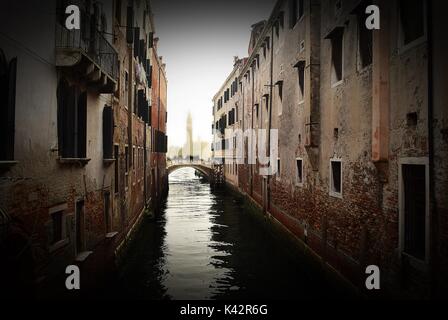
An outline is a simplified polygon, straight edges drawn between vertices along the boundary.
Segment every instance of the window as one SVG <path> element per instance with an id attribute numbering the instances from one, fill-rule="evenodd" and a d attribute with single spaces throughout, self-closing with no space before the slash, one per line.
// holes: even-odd
<path id="1" fill-rule="evenodd" d="M 331 38 L 331 47 L 332 53 L 331 51 L 332 63 L 332 84 L 336 84 L 342 80 L 343 76 L 343 31 L 338 29 Z"/>
<path id="2" fill-rule="evenodd" d="M 114 126 L 113 111 L 111 106 L 105 106 L 103 110 L 103 158 L 106 159 L 113 159 L 112 148 L 113 148 L 113 144 Z"/>
<path id="3" fill-rule="evenodd" d="M 148 35 L 148 48 L 152 48 L 153 46 L 154 36 L 153 32 L 150 32 Z"/>
<path id="4" fill-rule="evenodd" d="M 134 15 L 132 6 L 128 6 L 127 9 L 126 31 L 126 40 L 128 44 L 132 44 L 134 39 L 134 31 L 133 26 L 134 28 L 133 17 Z M 139 38 L 135 39 L 138 40 L 138 39 Z"/>
<path id="5" fill-rule="evenodd" d="M 290 0 L 290 28 L 293 28 L 297 22 L 297 21 L 301 19 L 304 13 L 304 0 Z"/>
<path id="6" fill-rule="evenodd" d="M 63 203 L 50 208 L 49 210 L 50 220 L 48 226 L 49 226 L 48 231 L 49 231 L 48 236 L 49 251 L 51 252 L 56 250 L 69 243 L 68 237 L 67 236 L 67 232 L 65 224 L 66 221 L 65 216 L 65 211 L 67 208 L 67 204 Z"/>
<path id="7" fill-rule="evenodd" d="M 297 172 L 296 179 L 296 183 L 299 185 L 303 185 L 303 162 L 302 158 L 297 158 L 296 161 L 296 168 Z"/>
<path id="8" fill-rule="evenodd" d="M 281 81 L 279 81 L 276 83 L 278 87 L 278 96 L 281 101 L 283 97 L 283 81 L 279 80 Z"/>
<path id="9" fill-rule="evenodd" d="M 8 63 L 2 50 L 0 48 L 0 147 L 0 161 L 10 161 L 14 159 L 14 142 L 15 120 L 15 108 L 16 86 L 16 80 L 17 58 L 13 59 Z"/>
<path id="10" fill-rule="evenodd" d="M 367 18 L 366 12 L 365 14 L 364 10 L 365 6 L 363 4 L 358 11 L 357 15 L 358 25 L 358 37 L 359 67 L 362 69 L 372 64 L 372 30 L 366 29 L 365 22 Z"/>
<path id="11" fill-rule="evenodd" d="M 63 211 L 57 211 L 59 212 L 54 212 L 51 216 L 52 220 L 53 234 L 52 240 L 52 244 L 54 244 L 62 240 L 62 230 L 63 218 L 62 220 L 63 215 Z"/>
<path id="12" fill-rule="evenodd" d="M 66 80 L 62 79 L 59 83 L 57 90 L 58 116 L 58 131 L 59 153 L 62 158 L 86 158 L 87 102 L 87 95 L 86 91 L 81 92 L 76 86 L 70 86 Z"/>
<path id="13" fill-rule="evenodd" d="M 342 0 L 336 0 L 336 2 L 334 4 L 334 12 L 336 16 L 341 10 L 342 8 Z"/>
<path id="14" fill-rule="evenodd" d="M 122 1 L 120 0 L 115 0 L 115 19 L 117 20 L 118 24 L 121 24 L 121 15 Z"/>
<path id="15" fill-rule="evenodd" d="M 104 194 L 104 209 L 105 223 L 106 233 L 110 232 L 111 230 L 111 226 L 110 207 L 110 193 L 109 191 L 105 191 Z"/>
<path id="16" fill-rule="evenodd" d="M 138 27 L 134 27 L 134 34 L 133 45 L 134 43 L 133 50 L 133 54 L 134 58 L 135 58 L 139 57 L 140 53 L 140 28 Z"/>
<path id="17" fill-rule="evenodd" d="M 277 179 L 279 179 L 281 174 L 281 161 L 279 157 L 277 160 L 277 171 L 276 175 Z"/>
<path id="18" fill-rule="evenodd" d="M 428 162 L 427 158 L 408 158 L 404 159 L 400 159 L 399 175 L 400 181 L 399 187 L 400 221 L 400 250 L 420 260 L 426 261 L 428 256 L 427 247 L 428 226 L 427 219 L 429 212 L 429 200 L 428 191 L 429 187 L 428 172 Z"/>
<path id="19" fill-rule="evenodd" d="M 296 65 L 298 72 L 298 88 L 299 90 L 298 95 L 298 99 L 299 103 L 302 103 L 304 101 L 304 97 L 305 79 L 305 61 L 299 61 Z"/>
<path id="20" fill-rule="evenodd" d="M 341 160 L 337 159 L 334 159 L 330 160 L 330 195 L 336 197 L 342 197 L 342 164 Z"/>
<path id="21" fill-rule="evenodd" d="M 85 209 L 84 200 L 80 200 L 76 201 L 75 208 L 76 231 L 76 251 L 78 254 L 83 251 L 84 251 L 84 219 L 85 215 L 84 212 Z"/>
<path id="22" fill-rule="evenodd" d="M 125 148 L 125 189 L 129 188 L 128 187 L 128 183 L 129 169 L 129 146 L 126 145 Z"/>
<path id="23" fill-rule="evenodd" d="M 125 170 L 126 174 L 129 170 L 129 148 L 126 144 L 125 149 Z"/>
<path id="24" fill-rule="evenodd" d="M 424 0 L 400 0 L 400 19 L 402 43 L 404 46 L 424 36 L 425 34 L 425 18 L 424 20 L 425 11 Z"/>

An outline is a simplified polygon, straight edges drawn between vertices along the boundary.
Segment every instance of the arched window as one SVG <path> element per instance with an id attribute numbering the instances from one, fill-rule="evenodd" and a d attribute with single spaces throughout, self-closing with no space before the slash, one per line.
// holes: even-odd
<path id="1" fill-rule="evenodd" d="M 14 142 L 15 120 L 16 83 L 17 57 L 8 62 L 2 49 L 0 49 L 0 161 L 10 161 L 14 159 Z"/>
<path id="2" fill-rule="evenodd" d="M 59 153 L 62 158 L 86 158 L 86 138 L 87 116 L 87 92 L 81 92 L 76 86 L 70 86 L 68 82 L 64 79 L 61 79 L 58 85 L 57 92 L 58 116 L 58 133 Z"/>

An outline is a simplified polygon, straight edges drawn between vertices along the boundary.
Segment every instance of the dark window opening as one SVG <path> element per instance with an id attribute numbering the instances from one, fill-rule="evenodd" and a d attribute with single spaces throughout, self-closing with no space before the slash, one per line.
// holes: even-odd
<path id="1" fill-rule="evenodd" d="M 167 146 L 168 138 L 164 132 L 157 130 L 155 130 L 154 134 L 155 142 L 153 146 L 153 152 L 166 153 L 167 151 Z"/>
<path id="2" fill-rule="evenodd" d="M 342 80 L 343 66 L 343 32 L 338 32 L 331 38 L 332 54 L 332 82 L 333 84 L 338 82 Z"/>
<path id="3" fill-rule="evenodd" d="M 84 200 L 80 200 L 76 202 L 75 214 L 76 224 L 76 249 L 77 253 L 84 251 Z"/>
<path id="4" fill-rule="evenodd" d="M 297 66 L 298 74 L 298 79 L 299 97 L 299 102 L 302 102 L 304 99 L 304 94 L 305 76 L 305 61 L 301 61 L 295 66 Z"/>
<path id="5" fill-rule="evenodd" d="M 411 127 L 415 127 L 417 125 L 418 121 L 418 116 L 417 112 L 411 112 L 406 115 L 407 121 L 407 125 Z"/>
<path id="6" fill-rule="evenodd" d="M 298 159 L 296 160 L 297 174 L 297 182 L 301 184 L 303 181 L 303 163 L 302 159 Z"/>
<path id="7" fill-rule="evenodd" d="M 299 20 L 300 20 L 304 13 L 304 1 L 302 0 L 290 0 L 290 28 L 293 28 L 297 22 Z"/>
<path id="8" fill-rule="evenodd" d="M 283 81 L 278 81 L 277 83 L 278 89 L 278 93 L 280 101 L 282 100 L 283 96 Z"/>
<path id="9" fill-rule="evenodd" d="M 14 142 L 15 120 L 15 109 L 16 87 L 17 58 L 13 59 L 8 63 L 2 50 L 0 48 L 0 147 L 0 160 L 14 160 Z"/>
<path id="10" fill-rule="evenodd" d="M 81 92 L 76 86 L 70 86 L 64 79 L 59 82 L 57 91 L 58 109 L 58 134 L 59 150 L 61 158 L 86 158 L 86 153 L 87 107 L 87 92 L 85 91 Z"/>
<path id="11" fill-rule="evenodd" d="M 128 173 L 129 169 L 129 147 L 127 146 L 125 146 L 125 172 Z"/>
<path id="12" fill-rule="evenodd" d="M 403 43 L 404 45 L 408 44 L 421 37 L 424 36 L 424 0 L 400 0 L 400 16 L 402 31 Z"/>
<path id="13" fill-rule="evenodd" d="M 153 32 L 150 32 L 148 35 L 148 48 L 153 48 Z"/>
<path id="14" fill-rule="evenodd" d="M 426 169 L 424 165 L 403 165 L 402 168 L 404 191 L 404 251 L 413 256 L 420 259 L 425 259 L 425 249 L 426 243 L 425 238 L 426 220 L 425 222 L 426 212 Z"/>
<path id="15" fill-rule="evenodd" d="M 279 159 L 277 159 L 277 177 L 280 177 L 281 173 L 281 169 L 280 171 L 281 165 L 281 160 Z"/>
<path id="16" fill-rule="evenodd" d="M 342 170 L 340 161 L 331 161 L 331 188 L 332 192 L 340 194 L 342 189 L 341 170 Z"/>
<path id="17" fill-rule="evenodd" d="M 135 27 L 134 30 L 134 38 L 133 40 L 134 44 L 133 48 L 134 54 L 133 53 L 134 58 L 140 57 L 139 56 L 140 52 L 140 29 L 139 27 Z"/>
<path id="18" fill-rule="evenodd" d="M 357 15 L 358 25 L 358 46 L 360 61 L 360 68 L 364 68 L 372 64 L 372 30 L 367 29 L 365 23 L 367 16 L 364 11 L 359 10 Z M 363 10 L 366 6 L 361 6 Z"/>
<path id="19" fill-rule="evenodd" d="M 339 130 L 338 128 L 334 128 L 333 132 L 333 136 L 335 140 L 336 139 L 337 140 L 339 136 Z"/>
<path id="20" fill-rule="evenodd" d="M 137 113 L 138 117 L 142 118 L 142 119 L 145 123 L 150 124 L 151 119 L 149 102 L 147 101 L 145 91 L 143 90 L 138 90 L 138 94 L 137 101 L 138 107 Z"/>
<path id="21" fill-rule="evenodd" d="M 56 212 L 51 215 L 52 219 L 52 227 L 53 231 L 52 240 L 52 244 L 54 244 L 62 240 L 63 226 L 63 211 L 60 211 Z"/>
<path id="22" fill-rule="evenodd" d="M 106 159 L 113 159 L 112 151 L 113 147 L 114 124 L 113 114 L 113 110 L 111 106 L 105 106 L 103 110 L 103 158 Z"/>

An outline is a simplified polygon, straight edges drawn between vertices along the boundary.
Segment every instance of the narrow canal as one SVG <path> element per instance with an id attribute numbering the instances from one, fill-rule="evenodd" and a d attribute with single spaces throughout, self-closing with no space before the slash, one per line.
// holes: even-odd
<path id="1" fill-rule="evenodd" d="M 185 168 L 172 173 L 169 178 L 169 194 L 161 214 L 153 221 L 145 221 L 129 251 L 126 261 L 120 272 L 120 286 L 128 298 L 155 299 L 286 299 L 345 297 L 348 292 L 297 252 L 292 245 L 254 214 L 245 209 L 243 201 L 228 191 L 212 191 L 207 181 L 196 175 L 193 169 Z"/>

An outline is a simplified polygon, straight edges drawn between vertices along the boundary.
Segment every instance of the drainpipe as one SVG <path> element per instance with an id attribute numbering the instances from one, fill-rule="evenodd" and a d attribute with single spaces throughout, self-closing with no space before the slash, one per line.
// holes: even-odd
<path id="1" fill-rule="evenodd" d="M 432 297 L 436 295 L 437 281 L 437 245 L 437 230 L 437 209 L 435 193 L 435 183 L 434 179 L 435 175 L 434 170 L 434 133 L 433 126 L 434 122 L 433 105 L 434 88 L 433 83 L 433 46 L 432 13 L 433 5 L 432 1 L 427 1 L 427 24 L 428 70 L 428 119 L 427 123 L 428 127 L 428 147 L 429 169 L 429 182 L 430 230 L 429 260 L 430 276 L 430 296 Z"/>

